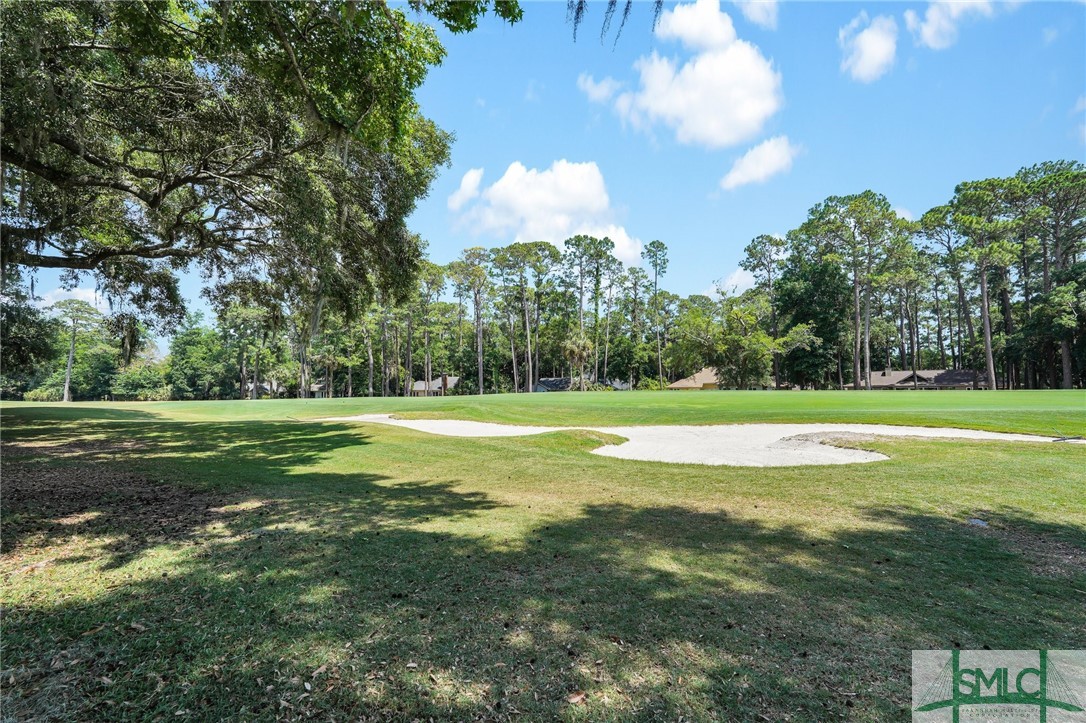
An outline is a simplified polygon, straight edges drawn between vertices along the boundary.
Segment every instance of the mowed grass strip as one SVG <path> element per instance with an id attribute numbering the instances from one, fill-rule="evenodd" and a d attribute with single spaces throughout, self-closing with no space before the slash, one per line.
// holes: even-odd
<path id="1" fill-rule="evenodd" d="M 587 454 L 609 437 L 584 431 L 501 439 L 443 438 L 381 425 L 230 420 L 224 403 L 210 422 L 150 416 L 140 423 L 76 418 L 83 404 L 62 409 L 74 421 L 58 424 L 22 407 L 4 409 L 2 510 L 3 708 L 14 719 L 348 719 L 785 720 L 887 720 L 907 717 L 912 648 L 1069 648 L 1086 639 L 1086 453 L 1080 446 L 920 440 L 864 442 L 892 459 L 868 465 L 755 469 L 638 463 Z M 646 396 L 615 394 L 594 402 L 600 407 Z M 299 403 L 279 409 L 301 419 L 311 406 Z M 262 403 L 234 403 L 237 417 Z"/>
<path id="2" fill-rule="evenodd" d="M 44 404 L 3 403 L 3 414 L 18 413 L 19 418 L 62 421 L 88 419 L 202 421 L 290 421 L 373 413 L 386 413 L 432 418 L 451 418 L 514 424 L 569 426 L 712 424 L 766 422 L 824 422 L 943 426 L 1056 436 L 1086 435 L 1086 390 L 955 391 L 809 392 L 760 392 L 736 391 L 547 393 L 421 398 L 344 398 L 324 400 L 282 400 L 198 402 Z"/>

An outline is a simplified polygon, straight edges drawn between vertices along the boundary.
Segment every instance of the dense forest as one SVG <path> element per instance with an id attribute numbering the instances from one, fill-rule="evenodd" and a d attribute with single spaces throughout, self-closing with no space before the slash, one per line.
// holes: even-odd
<path id="1" fill-rule="evenodd" d="M 278 396 L 384 396 L 409 394 L 412 382 L 454 375 L 462 380 L 450 393 L 529 392 L 542 377 L 572 377 L 572 389 L 658 388 L 707 366 L 715 368 L 723 388 L 839 388 L 887 369 L 975 369 L 978 388 L 1051 388 L 1082 386 L 1086 375 L 1086 261 L 1080 260 L 1086 228 L 1086 169 L 1077 162 L 1050 162 L 1023 169 L 1012 177 L 961 183 L 950 200 L 912 222 L 897 215 L 886 198 L 873 192 L 831 197 L 811 209 L 805 222 L 784 237 L 761 235 L 747 244 L 742 265 L 757 281 L 751 290 L 681 297 L 667 290 L 668 248 L 658 240 L 644 246 L 641 266 L 626 267 L 614 257 L 611 240 L 580 235 L 566 240 L 562 249 L 545 242 L 468 249 L 445 267 L 424 260 L 408 295 L 393 302 L 377 296 L 347 307 L 296 302 L 267 281 L 225 286 L 208 295 L 215 312 L 213 320 L 189 315 L 171 336 L 168 350 L 154 350 L 147 327 L 123 309 L 105 316 L 83 301 L 66 300 L 42 311 L 11 292 L 5 299 L 4 395 L 29 399 L 197 399 Z"/>

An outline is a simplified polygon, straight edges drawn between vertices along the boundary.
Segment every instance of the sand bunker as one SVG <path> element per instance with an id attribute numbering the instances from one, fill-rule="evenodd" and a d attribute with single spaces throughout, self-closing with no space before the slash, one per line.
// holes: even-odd
<path id="1" fill-rule="evenodd" d="M 978 430 L 863 424 L 743 424 L 692 426 L 558 427 L 520 426 L 458 420 L 397 419 L 384 413 L 325 419 L 321 421 L 352 421 L 393 425 L 438 435 L 460 437 L 500 437 L 533 435 L 563 430 L 586 429 L 624 437 L 628 440 L 621 444 L 604 446 L 593 450 L 592 454 L 632 460 L 713 465 L 764 467 L 862 463 L 888 459 L 885 455 L 869 451 L 831 446 L 831 441 L 895 437 L 949 438 L 1019 442 L 1054 442 L 1053 438 L 1032 435 L 988 432 Z"/>

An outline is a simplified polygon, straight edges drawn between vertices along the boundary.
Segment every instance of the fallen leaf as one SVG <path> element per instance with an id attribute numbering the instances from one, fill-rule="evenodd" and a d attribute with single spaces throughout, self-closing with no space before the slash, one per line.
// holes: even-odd
<path id="1" fill-rule="evenodd" d="M 410 669 L 414 669 L 418 667 L 417 663 L 411 662 L 406 664 L 406 667 Z"/>
<path id="2" fill-rule="evenodd" d="M 322 665 L 313 672 L 311 677 L 315 677 L 323 673 L 327 670 L 327 664 Z"/>
<path id="3" fill-rule="evenodd" d="M 304 685 L 305 689 L 309 692 L 312 688 L 311 684 L 309 682 L 305 682 Z"/>
<path id="4" fill-rule="evenodd" d="M 567 701 L 571 704 L 577 705 L 585 702 L 586 697 L 586 693 L 583 691 L 577 691 L 567 697 Z"/>
<path id="5" fill-rule="evenodd" d="M 135 630 L 139 632 L 144 632 L 147 627 L 139 623 L 135 623 L 131 623 L 130 627 Z"/>

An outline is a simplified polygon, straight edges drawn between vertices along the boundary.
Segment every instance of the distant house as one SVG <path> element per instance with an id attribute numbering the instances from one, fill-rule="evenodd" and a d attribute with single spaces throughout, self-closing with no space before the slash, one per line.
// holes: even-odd
<path id="1" fill-rule="evenodd" d="M 328 389 L 326 383 L 315 383 L 310 385 L 310 398 L 321 399 L 329 397 L 327 391 Z"/>
<path id="2" fill-rule="evenodd" d="M 424 380 L 415 381 L 412 385 L 411 390 L 411 396 L 442 396 L 456 387 L 459 381 L 460 376 L 442 375 L 432 378 L 429 384 Z"/>
<path id="3" fill-rule="evenodd" d="M 258 384 L 256 388 L 258 396 L 264 396 L 275 397 L 280 396 L 286 392 L 286 387 L 275 380 L 268 380 Z M 244 386 L 244 392 L 246 396 L 251 395 L 253 388 L 253 384 L 247 381 Z"/>
<path id="4" fill-rule="evenodd" d="M 705 367 L 693 375 L 677 381 L 667 386 L 667 390 L 714 390 L 719 389 L 719 381 L 717 375 L 716 370 L 710 367 Z"/>
<path id="5" fill-rule="evenodd" d="M 533 389 L 534 392 L 549 392 L 570 391 L 576 381 L 570 377 L 557 377 L 555 378 L 540 378 Z"/>
<path id="6" fill-rule="evenodd" d="M 887 369 L 871 375 L 871 389 L 973 389 L 983 385 L 980 377 L 975 371 L 967 370 L 898 370 Z M 850 389 L 855 385 L 849 384 L 844 387 Z M 862 381 L 860 387 L 866 387 Z"/>

